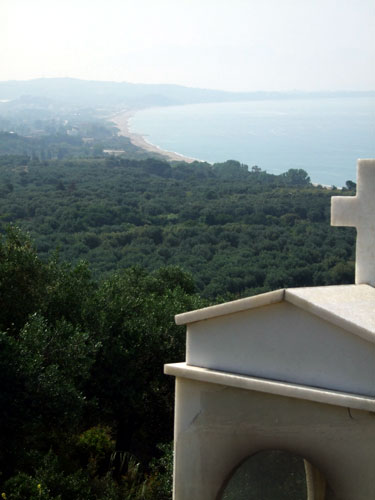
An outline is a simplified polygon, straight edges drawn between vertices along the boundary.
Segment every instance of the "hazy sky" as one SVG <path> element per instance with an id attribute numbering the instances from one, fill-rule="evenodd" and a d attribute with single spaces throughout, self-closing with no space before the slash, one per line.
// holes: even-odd
<path id="1" fill-rule="evenodd" d="M 190 86 L 234 90 L 362 90 L 375 89 L 375 0 L 0 0 L 0 80 L 46 77 L 72 77 L 90 79 L 153 83 L 176 83 Z"/>

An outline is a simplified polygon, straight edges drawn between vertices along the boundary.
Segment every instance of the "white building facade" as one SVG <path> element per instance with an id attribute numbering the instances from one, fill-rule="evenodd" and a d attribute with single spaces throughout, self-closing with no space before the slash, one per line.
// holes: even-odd
<path id="1" fill-rule="evenodd" d="M 339 197 L 333 202 L 332 217 L 334 225 L 356 225 L 358 232 L 356 270 L 356 284 L 348 285 L 281 290 L 178 315 L 175 322 L 187 325 L 186 362 L 166 365 L 165 373 L 176 376 L 174 500 L 216 500 L 227 498 L 225 492 L 232 475 L 245 460 L 267 450 L 282 450 L 304 459 L 306 476 L 306 500 L 375 500 L 375 197 L 375 160 L 363 160 L 358 162 L 358 188 L 356 197 Z"/>

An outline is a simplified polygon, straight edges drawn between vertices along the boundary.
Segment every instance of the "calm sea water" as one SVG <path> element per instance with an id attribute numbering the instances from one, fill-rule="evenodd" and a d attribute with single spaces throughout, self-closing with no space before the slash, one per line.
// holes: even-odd
<path id="1" fill-rule="evenodd" d="M 375 97 L 356 97 L 354 98 L 295 99 L 285 100 L 264 100 L 235 103 L 203 104 L 153 108 L 139 112 L 131 119 L 130 126 L 132 131 L 142 134 L 147 141 L 164 149 L 213 163 L 234 159 L 251 166 L 256 165 L 270 173 L 279 174 L 291 168 L 302 168 L 308 172 L 313 182 L 340 186 L 345 185 L 346 180 L 356 180 L 356 158 L 375 158 Z"/>

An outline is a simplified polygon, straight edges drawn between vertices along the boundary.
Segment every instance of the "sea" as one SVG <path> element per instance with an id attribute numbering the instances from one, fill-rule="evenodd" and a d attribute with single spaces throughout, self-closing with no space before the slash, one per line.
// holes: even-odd
<path id="1" fill-rule="evenodd" d="M 356 159 L 361 158 L 375 158 L 375 97 L 359 97 L 341 97 L 276 99 L 254 100 L 242 102 L 213 103 L 151 108 L 137 112 L 130 120 L 130 130 L 144 136 L 145 140 L 165 150 L 176 152 L 185 156 L 212 163 L 221 162 L 231 159 L 247 164 L 250 168 L 255 165 L 269 173 L 280 174 L 290 169 L 305 169 L 314 183 L 325 185 L 345 186 L 347 180 L 356 181 Z"/>

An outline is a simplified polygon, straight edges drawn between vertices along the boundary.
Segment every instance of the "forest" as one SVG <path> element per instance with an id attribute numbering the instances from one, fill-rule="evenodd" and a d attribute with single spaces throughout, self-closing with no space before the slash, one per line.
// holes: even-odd
<path id="1" fill-rule="evenodd" d="M 61 261 L 54 254 L 46 263 L 39 258 L 29 239 L 14 228 L 8 230 L 0 245 L 0 367 L 2 375 L 0 382 L 0 489 L 3 499 L 87 500 L 92 499 L 169 499 L 171 491 L 171 446 L 173 423 L 173 380 L 163 375 L 162 363 L 182 359 L 184 351 L 184 331 L 173 323 L 174 313 L 199 307 L 204 303 L 195 292 L 192 278 L 177 268 L 169 267 L 150 273 L 138 268 L 125 269 L 98 283 L 90 274 L 88 266 L 82 263 L 72 266 Z"/>
<path id="2" fill-rule="evenodd" d="M 342 191 L 312 185 L 305 170 L 291 170 L 277 176 L 232 160 L 217 164 L 170 162 L 131 148 L 127 140 L 98 128 L 92 143 L 62 131 L 29 138 L 15 132 L 0 133 L 0 373 L 0 495 L 7 500 L 171 499 L 174 380 L 163 375 L 163 363 L 184 360 L 185 330 L 174 323 L 174 314 L 220 302 L 284 287 L 352 283 L 354 278 L 354 229 L 329 227 L 330 201 L 331 195 L 355 195 L 355 184 L 350 180 Z M 110 141 L 122 141 L 123 155 L 117 156 L 104 153 Z"/>
<path id="3" fill-rule="evenodd" d="M 82 259 L 90 263 L 93 275 L 97 278 L 107 276 L 116 269 L 140 266 L 151 271 L 167 265 L 179 266 L 193 275 L 198 290 L 205 298 L 214 299 L 219 296 L 237 297 L 261 292 L 285 286 L 306 286 L 351 282 L 353 275 L 354 229 L 329 227 L 330 197 L 343 192 L 311 186 L 306 171 L 291 170 L 279 176 L 268 174 L 257 167 L 253 169 L 234 161 L 211 165 L 202 162 L 172 164 L 156 158 L 136 160 L 111 156 L 46 160 L 19 155 L 3 155 L 0 159 L 0 219 L 3 229 L 11 222 L 30 234 L 36 245 L 40 258 L 45 259 L 56 249 L 62 259 L 74 263 Z M 355 183 L 349 181 L 346 194 L 354 194 Z"/>

